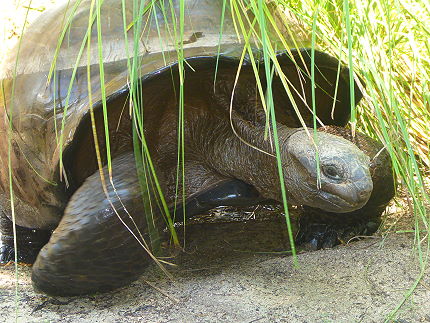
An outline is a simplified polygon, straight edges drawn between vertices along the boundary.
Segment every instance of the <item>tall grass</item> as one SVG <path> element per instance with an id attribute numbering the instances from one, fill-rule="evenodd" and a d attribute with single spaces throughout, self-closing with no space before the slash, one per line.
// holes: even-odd
<path id="1" fill-rule="evenodd" d="M 13 181 L 11 152 L 12 148 L 12 127 L 13 121 L 11 116 L 8 123 L 8 156 L 7 165 L 8 169 L 9 189 L 9 194 L 11 202 L 11 219 L 14 224 L 13 226 L 14 246 L 13 246 L 15 251 L 14 254 L 15 278 L 16 282 L 15 287 L 15 299 L 18 300 L 18 261 L 16 231 L 15 221 L 16 221 L 15 211 L 15 207 L 13 202 L 14 196 L 12 180 Z M 11 91 L 12 91 L 12 98 L 11 107 L 13 108 L 14 95 L 15 87 L 15 78 L 14 78 Z M 18 63 L 19 55 L 17 55 L 15 63 L 14 76 L 16 75 Z M 15 317 L 18 318 L 18 307 L 16 304 L 15 309 Z M 24 22 L 26 21 L 28 16 L 29 8 L 25 14 Z M 19 41 L 17 48 L 19 53 L 21 46 L 21 41 Z M 25 23 L 23 23 L 21 34 L 24 33 Z M 4 83 L 0 82 L 1 88 L 2 93 L 3 91 L 3 84 Z M 3 92 L 2 94 L 3 98 L 4 96 Z M 5 168 L 5 165 L 1 166 Z M 31 0 L 29 3 L 31 4 Z"/>
<path id="2" fill-rule="evenodd" d="M 430 94 L 429 90 L 430 70 L 430 47 L 428 43 L 430 28 L 430 7 L 428 2 L 386 0 L 382 2 L 376 1 L 350 1 L 352 47 L 350 51 L 345 36 L 345 25 L 342 18 L 344 13 L 341 4 L 327 1 L 319 5 L 319 15 L 315 30 L 319 47 L 347 62 L 352 58 L 354 70 L 365 84 L 365 99 L 358 108 L 358 127 L 372 136 L 377 137 L 384 142 L 392 158 L 396 174 L 401 182 L 406 186 L 415 203 L 415 211 L 424 216 L 426 211 L 419 206 L 430 198 L 425 189 L 423 177 L 429 176 L 430 156 L 429 152 L 430 126 Z M 283 4 L 296 13 L 305 22 L 311 26 L 311 17 L 309 13 L 315 9 L 316 3 L 308 0 L 295 3 Z"/>
<path id="3" fill-rule="evenodd" d="M 407 189 L 408 199 L 412 199 L 411 210 L 415 216 L 415 238 L 421 271 L 416 281 L 406 295 L 404 300 L 390 314 L 389 318 L 393 317 L 402 304 L 415 288 L 422 277 L 428 261 L 428 251 L 429 239 L 423 240 L 429 233 L 428 207 L 430 200 L 425 181 L 430 175 L 430 46 L 428 41 L 430 34 L 430 5 L 428 1 L 393 0 L 375 1 L 371 0 L 317 1 L 303 0 L 305 1 L 276 1 L 294 14 L 311 29 L 319 48 L 338 57 L 346 64 L 352 66 L 354 71 L 364 84 L 364 99 L 357 109 L 357 127 L 368 134 L 381 140 L 390 154 L 394 170 L 400 184 Z M 355 126 L 354 113 L 350 122 Z M 313 16 L 316 11 L 318 15 L 316 21 Z M 426 244 L 427 248 L 423 248 L 422 243 Z"/>

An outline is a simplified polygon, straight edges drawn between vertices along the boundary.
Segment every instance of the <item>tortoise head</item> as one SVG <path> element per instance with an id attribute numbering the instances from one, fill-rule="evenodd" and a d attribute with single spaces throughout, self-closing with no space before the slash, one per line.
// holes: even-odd
<path id="1" fill-rule="evenodd" d="M 286 144 L 289 169 L 286 175 L 287 185 L 295 203 L 309 206 L 332 212 L 343 213 L 357 210 L 366 204 L 372 192 L 373 184 L 369 169 L 370 161 L 369 157 L 355 145 L 346 139 L 326 133 L 318 132 L 316 143 L 309 136 L 305 130 L 299 130 L 289 137 Z M 318 152 L 320 175 L 320 185 L 317 184 L 317 165 L 316 146 Z"/>

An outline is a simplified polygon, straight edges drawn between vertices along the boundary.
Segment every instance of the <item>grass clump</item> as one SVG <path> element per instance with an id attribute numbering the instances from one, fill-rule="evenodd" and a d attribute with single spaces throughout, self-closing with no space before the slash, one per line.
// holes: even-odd
<path id="1" fill-rule="evenodd" d="M 399 183 L 406 188 L 409 211 L 415 215 L 415 237 L 421 271 L 405 298 L 391 314 L 394 315 L 415 288 L 424 274 L 428 256 L 423 244 L 428 244 L 429 239 L 425 239 L 428 235 L 429 223 L 427 214 L 430 201 L 428 189 L 430 170 L 430 46 L 428 41 L 430 34 L 430 5 L 429 1 L 395 0 L 374 1 L 346 0 L 342 1 L 326 0 L 276 1 L 311 29 L 318 48 L 339 58 L 343 63 L 352 65 L 355 74 L 362 82 L 365 96 L 357 110 L 357 120 L 351 119 L 351 125 L 382 141 L 389 152 L 393 163 L 393 168 Z"/>

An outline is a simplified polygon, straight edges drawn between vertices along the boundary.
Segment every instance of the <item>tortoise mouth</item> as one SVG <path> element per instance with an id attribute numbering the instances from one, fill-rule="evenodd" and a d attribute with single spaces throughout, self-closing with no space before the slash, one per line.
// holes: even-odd
<path id="1" fill-rule="evenodd" d="M 338 213 L 345 213 L 354 211 L 364 206 L 367 200 L 358 202 L 352 202 L 343 198 L 338 195 L 333 194 L 325 191 L 318 191 L 317 195 L 322 205 L 315 206 L 326 211 Z"/>
<path id="2" fill-rule="evenodd" d="M 313 185 L 308 183 L 304 183 L 304 186 L 312 197 L 303 204 L 324 210 L 325 211 L 337 213 L 345 213 L 354 211 L 363 207 L 367 202 L 371 194 L 371 189 L 362 190 L 358 191 L 355 184 L 350 183 L 347 185 L 339 185 L 328 183 L 323 184 L 320 189 L 317 188 L 316 183 Z"/>
<path id="3" fill-rule="evenodd" d="M 373 186 L 372 180 L 368 181 L 364 179 L 364 180 L 355 183 L 337 184 L 327 183 L 322 186 L 322 192 L 329 194 L 337 200 L 339 201 L 338 205 L 344 205 L 346 209 L 347 207 L 357 209 L 362 207 L 366 204 L 369 199 L 372 192 Z"/>

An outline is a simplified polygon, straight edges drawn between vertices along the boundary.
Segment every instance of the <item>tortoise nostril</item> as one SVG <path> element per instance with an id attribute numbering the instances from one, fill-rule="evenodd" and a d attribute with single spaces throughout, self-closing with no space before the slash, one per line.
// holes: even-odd
<path id="1" fill-rule="evenodd" d="M 359 194 L 360 198 L 363 199 L 368 197 L 371 192 L 372 191 L 365 190 L 367 191 L 361 191 Z"/>
<path id="2" fill-rule="evenodd" d="M 361 201 L 368 200 L 372 192 L 373 188 L 373 183 L 371 182 L 369 183 L 362 183 L 362 185 L 356 185 L 357 187 L 357 196 L 359 201 Z"/>

